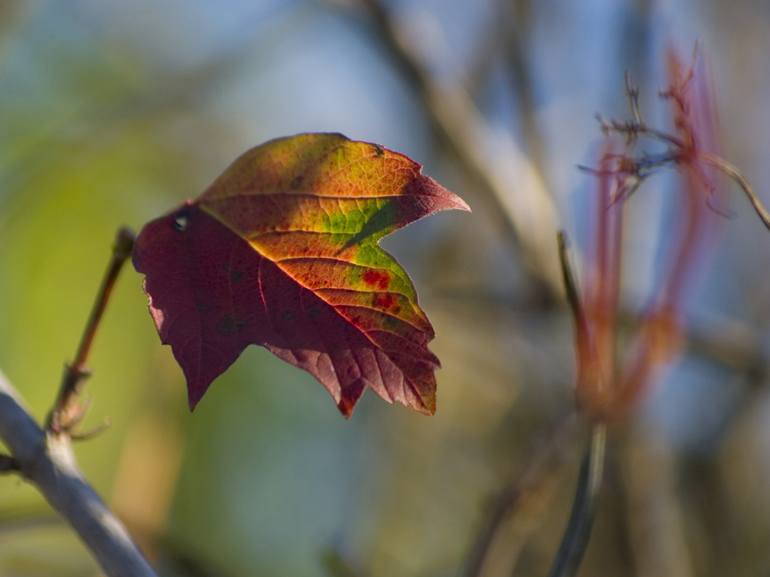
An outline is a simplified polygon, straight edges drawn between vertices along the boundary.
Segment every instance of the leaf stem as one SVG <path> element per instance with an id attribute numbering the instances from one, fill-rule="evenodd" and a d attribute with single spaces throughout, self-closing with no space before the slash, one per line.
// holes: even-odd
<path id="1" fill-rule="evenodd" d="M 47 418 L 46 429 L 55 434 L 70 433 L 73 427 L 79 423 L 88 407 L 75 402 L 82 389 L 82 385 L 90 375 L 86 365 L 96 333 L 122 267 L 131 254 L 135 238 L 134 232 L 124 226 L 117 231 L 110 260 L 92 308 L 73 361 L 65 366 L 65 370 L 55 403 Z"/>

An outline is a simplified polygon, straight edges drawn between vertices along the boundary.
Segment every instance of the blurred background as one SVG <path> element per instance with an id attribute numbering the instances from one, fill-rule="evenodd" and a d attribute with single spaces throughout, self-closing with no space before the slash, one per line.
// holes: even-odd
<path id="1" fill-rule="evenodd" d="M 551 432 L 573 405 L 574 356 L 570 315 L 561 303 L 555 231 L 564 226 L 579 248 L 591 234 L 581 208 L 594 181 L 575 166 L 594 163 L 600 134 L 593 114 L 624 115 L 623 71 L 634 74 L 647 118 L 665 127 L 671 122 L 656 93 L 665 87 L 664 53 L 672 45 L 687 57 L 697 41 L 711 72 L 720 117 L 721 153 L 741 168 L 767 203 L 770 191 L 770 3 L 754 1 L 363 0 L 105 1 L 0 0 L 0 366 L 40 420 L 51 406 L 65 361 L 73 355 L 119 224 L 135 227 L 200 193 L 239 153 L 270 138 L 306 131 L 337 131 L 406 153 L 474 208 L 474 214 L 441 214 L 388 238 L 384 243 L 411 274 L 438 335 L 432 347 L 441 359 L 437 415 L 429 419 L 366 395 L 349 421 L 342 419 L 327 394 L 311 377 L 253 346 L 217 381 L 192 415 L 187 411 L 183 375 L 153 329 L 138 275 L 127 266 L 95 343 L 87 392 L 93 404 L 85 427 L 110 419 L 108 431 L 75 447 L 83 472 L 128 525 L 163 575 L 412 576 L 545 575 L 567 519 L 585 434 L 562 439 L 561 456 L 527 481 L 515 507 L 509 497 L 519 478 L 548 447 Z M 770 406 L 767 385 L 770 237 L 739 192 L 731 191 L 725 218 L 687 296 L 685 346 L 628 420 L 611 428 L 605 488 L 582 575 L 766 575 L 770 564 Z M 0 576 L 99 575 L 87 550 L 30 486 L 13 475 L 0 477 Z M 628 202 L 622 305 L 631 314 L 642 309 L 661 274 L 677 181 L 662 176 L 647 185 Z"/>

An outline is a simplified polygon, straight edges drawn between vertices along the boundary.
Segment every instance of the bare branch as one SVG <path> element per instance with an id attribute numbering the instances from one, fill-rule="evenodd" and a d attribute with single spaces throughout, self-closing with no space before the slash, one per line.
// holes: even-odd
<path id="1" fill-rule="evenodd" d="M 154 571 L 133 542 L 121 522 L 107 507 L 82 476 L 76 464 L 69 436 L 47 434 L 34 420 L 23 406 L 18 393 L 0 372 L 0 438 L 8 447 L 18 465 L 21 475 L 38 489 L 52 507 L 66 519 L 92 553 L 108 577 L 156 577 Z"/>

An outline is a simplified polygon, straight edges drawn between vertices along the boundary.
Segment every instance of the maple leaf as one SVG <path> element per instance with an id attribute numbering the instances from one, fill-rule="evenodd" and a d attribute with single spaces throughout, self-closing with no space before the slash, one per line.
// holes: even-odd
<path id="1" fill-rule="evenodd" d="M 135 244 L 132 263 L 144 276 L 150 311 L 163 343 L 170 346 L 186 377 L 190 409 L 195 407 L 213 380 L 230 366 L 249 343 L 264 346 L 280 358 L 311 373 L 326 388 L 346 417 L 368 386 L 389 403 L 395 401 L 427 414 L 435 413 L 435 371 L 440 362 L 427 346 L 435 332 L 419 305 L 413 284 L 398 262 L 377 244 L 382 237 L 420 218 L 445 209 L 471 210 L 464 201 L 421 173 L 421 166 L 407 157 L 374 144 L 352 141 L 339 134 L 305 134 L 271 141 L 243 153 L 200 197 L 145 225 Z"/>

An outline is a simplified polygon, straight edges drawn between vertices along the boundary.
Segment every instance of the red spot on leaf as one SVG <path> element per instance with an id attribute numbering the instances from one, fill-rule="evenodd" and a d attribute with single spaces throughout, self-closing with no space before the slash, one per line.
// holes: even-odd
<path id="1" fill-rule="evenodd" d="M 364 282 L 369 285 L 383 290 L 388 288 L 390 281 L 390 276 L 387 272 L 369 269 L 363 275 Z"/>
<path id="2" fill-rule="evenodd" d="M 396 299 L 393 294 L 389 293 L 383 294 L 375 294 L 373 301 L 374 306 L 382 308 L 386 310 L 390 309 L 396 303 Z"/>

